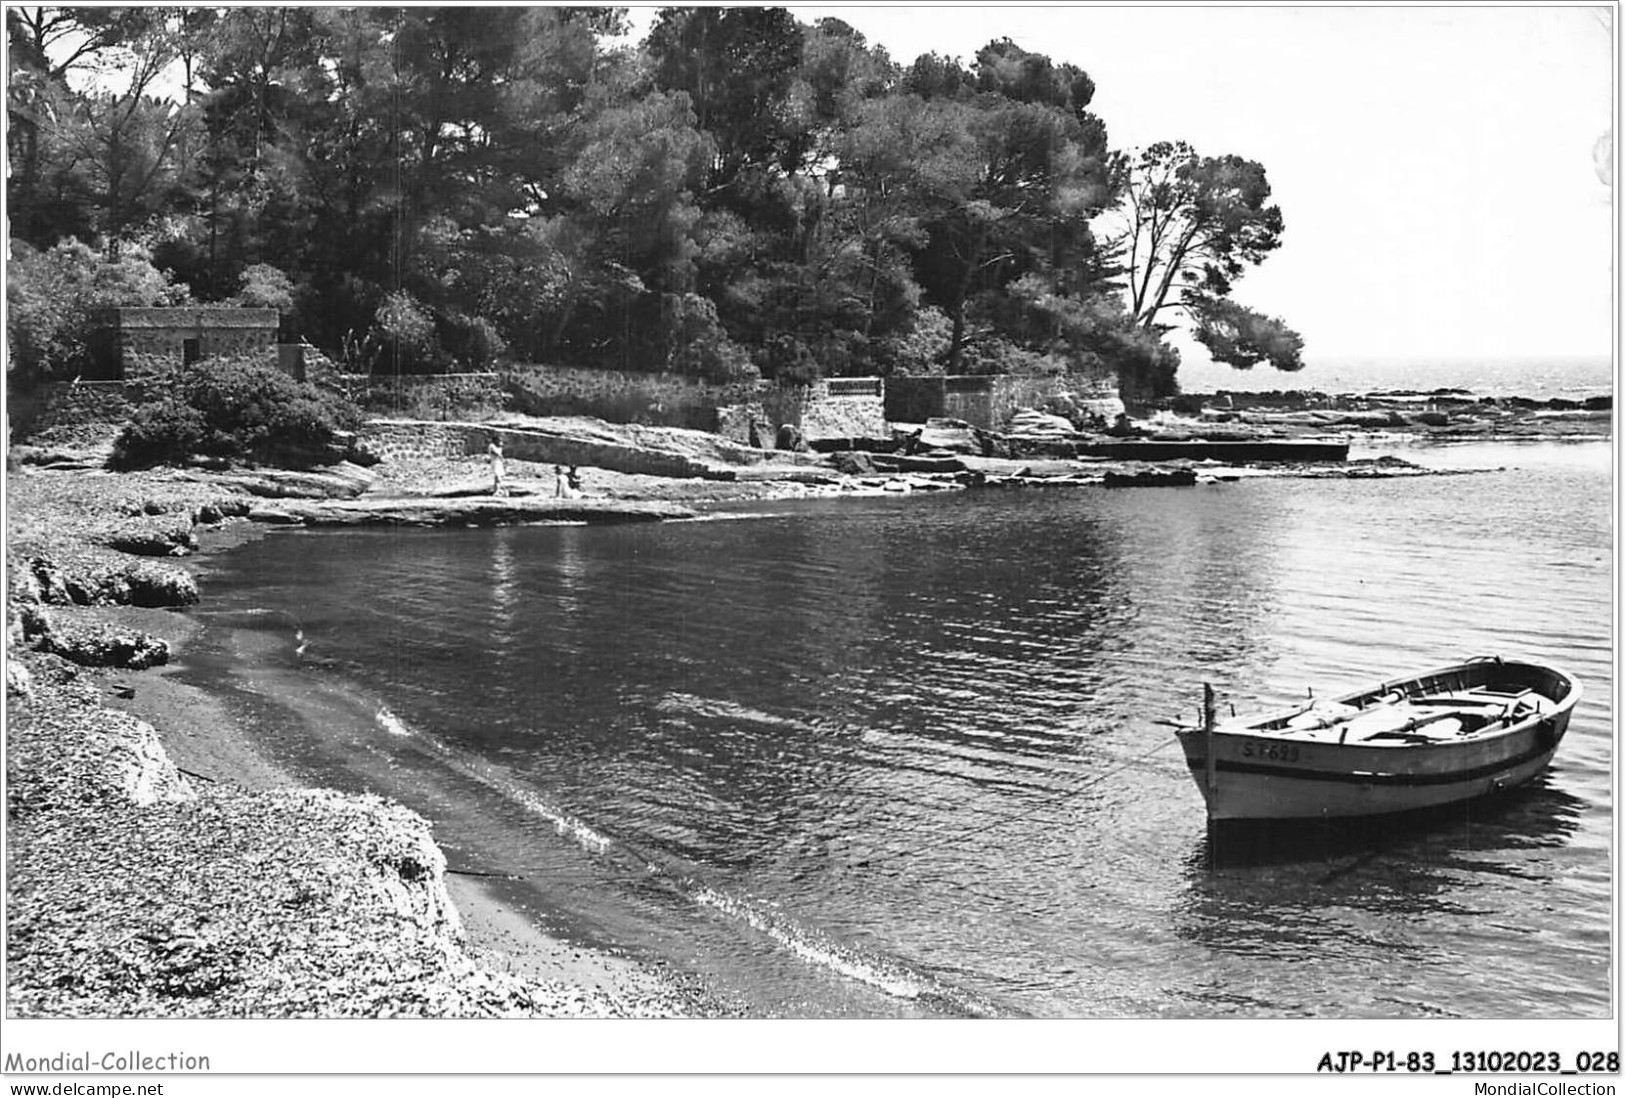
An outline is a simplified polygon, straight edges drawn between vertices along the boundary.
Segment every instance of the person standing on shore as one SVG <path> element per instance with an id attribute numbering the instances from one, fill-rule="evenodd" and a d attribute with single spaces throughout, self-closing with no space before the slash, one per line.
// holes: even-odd
<path id="1" fill-rule="evenodd" d="M 499 496 L 505 495 L 504 478 L 505 471 L 503 450 L 497 437 L 493 435 L 488 445 L 488 451 L 493 479 L 492 495 Z"/>

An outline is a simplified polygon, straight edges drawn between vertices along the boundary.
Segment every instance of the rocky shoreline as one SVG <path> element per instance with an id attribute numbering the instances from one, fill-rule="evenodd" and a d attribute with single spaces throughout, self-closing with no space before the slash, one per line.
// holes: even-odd
<path id="1" fill-rule="evenodd" d="M 1083 456 L 1059 425 L 1027 423 L 1030 430 L 998 453 L 963 424 L 926 424 L 878 449 L 753 462 L 723 474 L 687 479 L 582 467 L 580 499 L 561 495 L 548 462 L 510 460 L 503 494 L 491 494 L 485 458 L 409 458 L 294 475 L 265 470 L 173 470 L 113 475 L 101 471 L 94 446 L 14 448 L 8 479 L 8 1011 L 19 1017 L 718 1017 L 742 1012 L 696 987 L 608 954 L 596 955 L 542 935 L 474 881 L 454 879 L 424 819 L 380 799 L 300 787 L 261 754 L 219 703 L 160 671 L 195 625 L 177 612 L 201 598 L 192 556 L 263 524 L 465 525 L 498 522 L 660 521 L 695 517 L 709 503 L 986 488 L 1175 486 L 1256 476 L 1367 477 L 1431 475 L 1401 458 L 1254 465 L 1190 459 L 1154 463 Z M 1469 404 L 1473 424 L 1496 423 L 1492 438 L 1606 438 L 1612 420 L 1606 409 L 1565 409 L 1507 419 Z M 1300 407 L 1293 423 L 1222 423 L 1255 439 L 1322 436 L 1328 425 Z M 1466 412 L 1434 424 L 1411 417 L 1397 427 L 1386 414 L 1367 428 L 1426 434 L 1465 430 Z M 1140 428 L 1140 437 L 1188 437 L 1194 418 L 1187 416 Z"/>

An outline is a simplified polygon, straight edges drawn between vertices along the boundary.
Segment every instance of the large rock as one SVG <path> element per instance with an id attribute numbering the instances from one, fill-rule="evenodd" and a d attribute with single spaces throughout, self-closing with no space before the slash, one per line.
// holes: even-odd
<path id="1" fill-rule="evenodd" d="M 191 605 L 200 599 L 195 578 L 183 569 L 144 560 L 132 560 L 118 553 L 104 551 L 100 554 L 86 551 L 64 562 L 43 554 L 17 563 L 26 571 L 22 592 L 27 600 L 44 604 L 76 604 L 84 606 L 131 605 L 146 607 L 175 607 Z"/>
<path id="2" fill-rule="evenodd" d="M 860 451 L 842 451 L 834 454 L 831 459 L 832 466 L 843 475 L 852 476 L 874 475 L 877 471 L 876 465 L 870 454 Z"/>
<path id="3" fill-rule="evenodd" d="M 980 455 L 983 450 L 980 434 L 971 424 L 959 420 L 934 418 L 927 421 L 919 433 L 916 452 L 938 450 L 961 454 Z"/>
<path id="4" fill-rule="evenodd" d="M 167 641 L 148 633 L 101 624 L 86 627 L 57 619 L 37 642 L 40 650 L 53 653 L 80 665 L 142 669 L 167 664 L 170 653 Z"/>
<path id="5" fill-rule="evenodd" d="M 12 447 L 8 455 L 9 460 L 22 464 L 32 465 L 61 470 L 87 470 L 104 468 L 111 454 L 111 446 L 82 449 L 67 447 L 17 445 Z"/>
<path id="6" fill-rule="evenodd" d="M 1072 422 L 1061 416 L 1041 412 L 1030 408 L 1018 410 L 1011 418 L 1006 431 L 1010 437 L 1072 439 L 1077 433 Z"/>
<path id="7" fill-rule="evenodd" d="M 1147 468 L 1105 472 L 1103 482 L 1107 488 L 1189 486 L 1195 485 L 1197 477 L 1194 468 L 1184 467 L 1163 469 Z"/>
<path id="8" fill-rule="evenodd" d="M 428 526 L 470 526 L 546 522 L 619 523 L 694 518 L 694 510 L 662 501 L 629 501 L 599 498 L 563 499 L 548 497 L 407 497 L 320 501 L 284 501 L 275 507 L 257 508 L 249 513 L 251 521 L 322 526 L 399 525 Z"/>
<path id="9" fill-rule="evenodd" d="M 489 441 L 499 440 L 507 459 L 549 465 L 589 467 L 630 474 L 720 480 L 735 480 L 737 470 L 767 463 L 818 462 L 817 456 L 755 449 L 706 432 L 679 428 L 610 423 L 587 417 L 534 418 L 513 416 L 485 423 L 456 424 L 410 420 L 375 420 L 366 427 L 378 448 L 409 451 L 413 437 L 436 438 L 438 446 L 450 439 L 462 455 L 483 454 Z"/>
<path id="10" fill-rule="evenodd" d="M 1112 393 L 1077 398 L 1075 404 L 1080 415 L 1107 423 L 1115 422 L 1118 417 L 1126 414 L 1126 406 L 1120 397 Z"/>
<path id="11" fill-rule="evenodd" d="M 324 469 L 305 471 L 269 469 L 219 476 L 216 480 L 228 486 L 262 498 L 325 498 L 346 499 L 358 497 L 370 487 L 376 478 L 369 470 L 350 462 L 343 462 Z"/>
<path id="12" fill-rule="evenodd" d="M 8 657 L 6 664 L 6 688 L 8 697 L 30 698 L 33 694 L 34 687 L 32 675 L 28 668 L 15 658 Z"/>
<path id="13" fill-rule="evenodd" d="M 180 556 L 196 548 L 197 543 L 191 516 L 159 515 L 147 515 L 127 521 L 107 533 L 104 542 L 108 547 L 122 552 L 144 556 Z"/>
<path id="14" fill-rule="evenodd" d="M 885 472 L 936 473 L 955 473 L 964 471 L 966 467 L 965 462 L 958 457 L 948 456 L 920 456 L 881 454 L 869 455 L 872 467 L 876 470 Z"/>
<path id="15" fill-rule="evenodd" d="M 792 424 L 782 424 L 777 431 L 775 441 L 775 449 L 779 451 L 800 452 L 806 452 L 809 448 L 801 430 Z"/>

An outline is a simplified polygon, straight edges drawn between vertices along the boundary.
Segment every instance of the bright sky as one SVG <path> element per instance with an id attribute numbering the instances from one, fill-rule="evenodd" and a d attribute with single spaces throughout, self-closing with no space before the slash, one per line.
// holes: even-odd
<path id="1" fill-rule="evenodd" d="M 1304 335 L 1309 365 L 1343 358 L 1608 357 L 1613 348 L 1612 191 L 1600 180 L 1593 149 L 1613 128 L 1615 47 L 1608 7 L 1213 7 L 1053 5 L 849 5 L 790 8 L 803 23 L 834 14 L 904 63 L 929 50 L 970 61 L 979 47 L 997 36 L 1085 69 L 1098 85 L 1093 109 L 1106 122 L 1114 147 L 1138 147 L 1162 139 L 1184 139 L 1205 155 L 1237 154 L 1263 163 L 1286 222 L 1283 247 L 1238 284 L 1237 299 L 1285 320 Z M 634 13 L 640 31 L 652 10 Z M 1186 362 L 1206 356 L 1186 345 Z"/>

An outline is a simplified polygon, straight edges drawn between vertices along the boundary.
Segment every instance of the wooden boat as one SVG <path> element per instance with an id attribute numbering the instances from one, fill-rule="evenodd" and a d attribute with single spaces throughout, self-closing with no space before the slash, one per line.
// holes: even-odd
<path id="1" fill-rule="evenodd" d="M 1202 726 L 1178 728 L 1177 736 L 1206 802 L 1209 822 L 1373 816 L 1435 808 L 1508 789 L 1530 780 L 1548 764 L 1565 733 L 1582 686 L 1572 675 L 1551 666 L 1497 657 L 1478 657 L 1450 666 L 1381 683 L 1335 698 L 1253 718 L 1215 719 L 1212 690 L 1207 687 Z"/>

